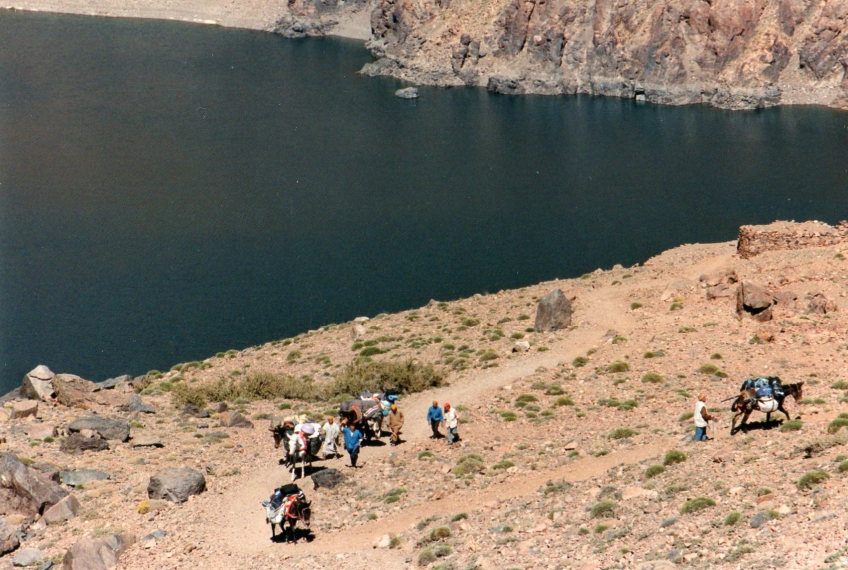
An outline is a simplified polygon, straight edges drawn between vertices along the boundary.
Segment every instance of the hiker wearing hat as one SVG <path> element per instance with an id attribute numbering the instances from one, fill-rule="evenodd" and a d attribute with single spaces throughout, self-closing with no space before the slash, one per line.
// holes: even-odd
<path id="1" fill-rule="evenodd" d="M 324 459 L 331 457 L 339 457 L 337 449 L 337 440 L 340 433 L 339 427 L 335 422 L 333 416 L 328 416 L 326 421 L 320 431 L 324 433 L 324 440 L 322 448 Z"/>
<path id="2" fill-rule="evenodd" d="M 388 425 L 391 433 L 390 440 L 390 445 L 398 445 L 400 442 L 400 431 L 404 423 L 404 415 L 399 409 L 396 403 L 392 403 L 390 411 L 388 415 Z"/>
<path id="3" fill-rule="evenodd" d="M 459 440 L 458 431 L 458 426 L 459 418 L 455 409 L 453 409 L 449 403 L 445 403 L 444 408 L 444 420 L 446 428 L 447 442 L 449 445 Z"/>
<path id="4" fill-rule="evenodd" d="M 442 409 L 438 406 L 438 401 L 434 400 L 431 407 L 429 408 L 427 414 L 427 421 L 429 422 L 432 432 L 431 439 L 437 439 L 442 437 L 442 435 L 439 431 L 439 426 L 444 420 L 444 415 Z"/>
<path id="5" fill-rule="evenodd" d="M 695 427 L 695 433 L 692 440 L 699 441 L 704 441 L 708 440 L 706 432 L 708 426 L 708 422 L 715 418 L 706 411 L 706 396 L 703 392 L 698 395 L 698 401 L 696 402 L 693 419 Z"/>

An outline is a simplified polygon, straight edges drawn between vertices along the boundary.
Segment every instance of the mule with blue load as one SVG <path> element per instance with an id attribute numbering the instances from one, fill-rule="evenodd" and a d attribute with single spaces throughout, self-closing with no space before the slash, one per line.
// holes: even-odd
<path id="1" fill-rule="evenodd" d="M 781 412 L 785 415 L 787 420 L 791 419 L 789 414 L 784 405 L 786 398 L 791 395 L 798 403 L 803 397 L 803 382 L 788 384 L 783 384 L 779 377 L 759 377 L 746 379 L 741 385 L 739 395 L 735 397 L 731 409 L 734 414 L 731 423 L 731 435 L 745 429 L 750 414 L 755 410 L 766 414 L 766 424 L 770 423 L 770 414 L 776 412 Z M 741 421 L 738 426 L 736 424 L 740 417 Z"/>

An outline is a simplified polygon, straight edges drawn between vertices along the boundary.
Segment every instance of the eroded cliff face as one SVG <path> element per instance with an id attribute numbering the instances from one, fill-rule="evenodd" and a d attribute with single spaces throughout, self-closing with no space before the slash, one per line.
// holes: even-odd
<path id="1" fill-rule="evenodd" d="M 421 84 L 485 86 L 500 93 L 587 94 L 634 98 L 668 104 L 704 103 L 727 108 L 753 108 L 784 104 L 820 104 L 848 109 L 848 0 L 679 0 L 656 2 L 645 0 L 380 0 L 371 17 L 372 38 L 368 45 L 378 59 L 364 68 L 365 73 L 389 75 Z"/>

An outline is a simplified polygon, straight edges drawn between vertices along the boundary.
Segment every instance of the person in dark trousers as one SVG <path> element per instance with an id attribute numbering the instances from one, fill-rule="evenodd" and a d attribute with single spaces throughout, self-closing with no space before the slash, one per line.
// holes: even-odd
<path id="1" fill-rule="evenodd" d="M 439 431 L 439 426 L 444 420 L 444 415 L 442 410 L 439 406 L 437 401 L 433 400 L 432 407 L 428 408 L 427 419 L 430 425 L 432 432 L 431 439 L 437 439 L 442 437 L 442 435 Z"/>
<path id="2" fill-rule="evenodd" d="M 346 424 L 343 429 L 344 441 L 345 448 L 350 457 L 351 467 L 356 468 L 357 459 L 363 435 L 356 425 L 348 425 Z"/>

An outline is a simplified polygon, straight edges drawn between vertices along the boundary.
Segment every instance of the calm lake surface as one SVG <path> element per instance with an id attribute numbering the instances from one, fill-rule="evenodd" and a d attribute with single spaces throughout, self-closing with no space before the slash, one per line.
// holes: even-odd
<path id="1" fill-rule="evenodd" d="M 23 373 L 40 363 L 95 380 L 123 373 L 136 373 L 292 335 L 324 324 L 424 305 L 430 298 L 445 300 L 569 276 L 618 263 L 630 265 L 680 243 L 734 240 L 739 225 L 784 219 L 836 221 L 845 218 L 848 196 L 848 114 L 815 108 L 788 108 L 738 114 L 700 107 L 665 108 L 612 99 L 495 96 L 479 89 L 423 89 L 417 102 L 393 97 L 398 82 L 356 74 L 369 55 L 359 43 L 340 40 L 290 41 L 268 34 L 162 22 L 84 18 L 0 11 L 0 393 L 17 386 Z"/>

